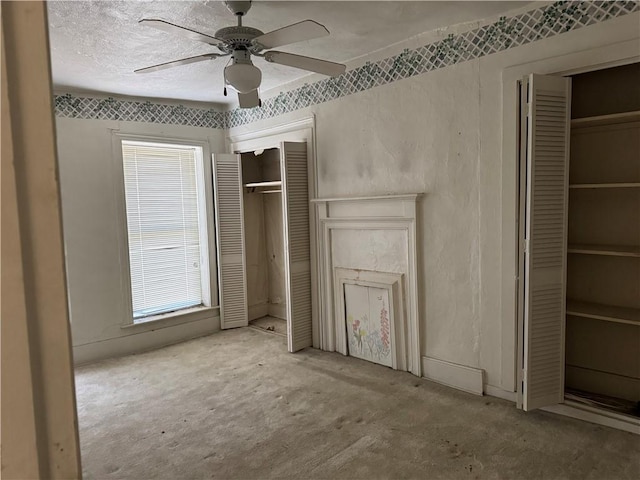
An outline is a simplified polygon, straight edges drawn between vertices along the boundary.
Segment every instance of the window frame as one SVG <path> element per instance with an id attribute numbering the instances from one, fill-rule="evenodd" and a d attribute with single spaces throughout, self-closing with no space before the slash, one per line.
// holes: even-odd
<path id="1" fill-rule="evenodd" d="M 112 155 L 115 165 L 116 184 L 117 225 L 121 291 L 124 311 L 122 316 L 121 329 L 151 324 L 165 323 L 176 324 L 199 320 L 211 317 L 213 309 L 219 309 L 218 288 L 217 255 L 215 234 L 212 173 L 211 162 L 207 161 L 211 156 L 209 144 L 207 140 L 130 134 L 112 131 Z M 123 156 L 122 147 L 124 142 L 146 143 L 156 145 L 197 147 L 202 152 L 201 165 L 196 168 L 202 173 L 196 177 L 201 194 L 199 201 L 204 205 L 200 212 L 200 222 L 204 222 L 205 228 L 201 229 L 201 269 L 203 305 L 172 311 L 135 319 L 133 313 L 128 233 Z M 206 242 L 202 237 L 206 235 Z"/>

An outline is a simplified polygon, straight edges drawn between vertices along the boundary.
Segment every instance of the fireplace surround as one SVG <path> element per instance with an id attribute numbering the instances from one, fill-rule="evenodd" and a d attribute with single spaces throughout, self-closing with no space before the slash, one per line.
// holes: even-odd
<path id="1" fill-rule="evenodd" d="M 349 354 L 349 341 L 353 339 L 353 324 L 349 336 L 345 316 L 345 284 L 377 289 L 387 292 L 389 318 L 393 325 L 390 329 L 391 343 L 391 367 L 421 376 L 418 286 L 416 236 L 416 211 L 419 194 L 404 194 L 366 197 L 319 199 L 311 201 L 315 204 L 317 223 L 318 293 L 319 305 L 317 318 L 319 337 L 318 347 L 324 350 Z"/>

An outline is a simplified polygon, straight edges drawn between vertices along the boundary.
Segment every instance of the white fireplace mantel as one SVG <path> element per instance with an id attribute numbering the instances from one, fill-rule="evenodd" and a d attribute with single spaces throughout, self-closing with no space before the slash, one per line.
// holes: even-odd
<path id="1" fill-rule="evenodd" d="M 318 290 L 319 308 L 318 314 L 319 348 L 328 351 L 343 350 L 336 344 L 341 335 L 336 335 L 336 305 L 335 270 L 341 268 L 359 269 L 402 274 L 404 279 L 404 320 L 406 324 L 406 370 L 421 377 L 421 368 L 418 302 L 418 284 L 416 236 L 417 204 L 421 194 L 407 194 L 360 197 L 325 198 L 312 200 L 316 210 L 317 226 Z M 370 242 L 366 265 L 358 245 L 354 246 L 358 239 Z M 337 248 L 344 258 L 349 258 L 350 265 L 339 264 L 333 256 Z M 340 239 L 349 234 L 353 240 L 350 245 L 343 245 Z M 394 238 L 393 246 L 377 240 L 386 236 Z M 390 266 L 385 261 L 392 257 L 397 260 Z M 343 250 L 349 248 L 353 250 L 353 256 Z"/>

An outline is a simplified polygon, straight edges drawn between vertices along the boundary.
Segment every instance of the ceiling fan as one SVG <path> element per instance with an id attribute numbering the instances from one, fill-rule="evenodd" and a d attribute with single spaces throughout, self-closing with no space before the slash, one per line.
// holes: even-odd
<path id="1" fill-rule="evenodd" d="M 226 27 L 217 31 L 214 36 L 208 35 L 158 19 L 142 19 L 138 23 L 179 35 L 217 47 L 221 53 L 210 53 L 159 64 L 135 70 L 135 73 L 147 73 L 182 65 L 230 56 L 232 61 L 224 68 L 224 95 L 227 95 L 227 85 L 237 91 L 240 108 L 251 108 L 261 106 L 258 90 L 263 74 L 251 61 L 251 55 L 261 57 L 269 62 L 294 67 L 330 76 L 337 76 L 345 72 L 345 65 L 323 60 L 274 50 L 262 51 L 277 47 L 329 35 L 329 31 L 322 25 L 312 20 L 306 20 L 266 33 L 254 28 L 242 25 L 242 18 L 251 7 L 251 1 L 224 1 L 225 6 L 237 17 L 237 26 Z"/>

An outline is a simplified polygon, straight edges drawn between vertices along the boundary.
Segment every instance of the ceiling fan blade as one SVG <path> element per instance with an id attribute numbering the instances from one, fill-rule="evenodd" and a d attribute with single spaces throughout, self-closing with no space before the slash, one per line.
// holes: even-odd
<path id="1" fill-rule="evenodd" d="M 221 56 L 220 54 L 210 53 L 211 54 L 206 54 L 177 60 L 159 64 L 135 70 L 134 73 L 147 73 L 183 65 L 214 59 Z"/>
<path id="2" fill-rule="evenodd" d="M 302 41 L 309 40 L 329 35 L 329 31 L 322 25 L 312 20 L 306 20 L 287 26 L 262 35 L 253 39 L 253 44 L 258 44 L 265 49 L 269 49 Z"/>
<path id="3" fill-rule="evenodd" d="M 156 19 L 143 19 L 138 22 L 143 25 L 145 25 L 170 33 L 177 34 L 190 39 L 203 42 L 212 45 L 216 45 L 220 43 L 224 43 L 223 41 L 212 36 L 204 34 L 188 28 L 173 24 L 164 20 Z"/>
<path id="4" fill-rule="evenodd" d="M 260 106 L 260 101 L 257 89 L 245 94 L 238 92 L 239 104 L 240 108 L 252 108 Z"/>
<path id="5" fill-rule="evenodd" d="M 314 58 L 277 51 L 269 51 L 264 54 L 264 58 L 269 62 L 289 66 L 322 74 L 330 76 L 337 76 L 345 72 L 346 66 L 342 64 L 332 62 Z"/>

